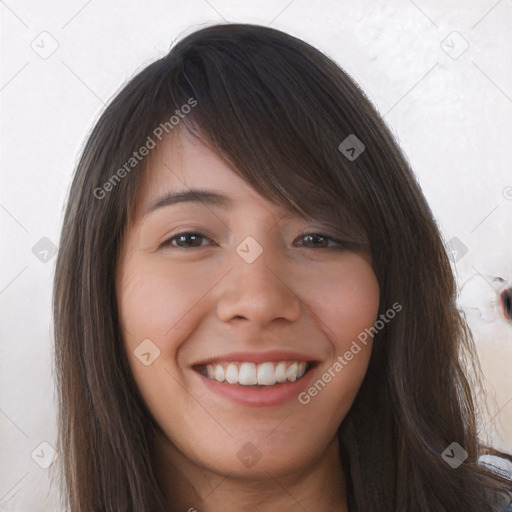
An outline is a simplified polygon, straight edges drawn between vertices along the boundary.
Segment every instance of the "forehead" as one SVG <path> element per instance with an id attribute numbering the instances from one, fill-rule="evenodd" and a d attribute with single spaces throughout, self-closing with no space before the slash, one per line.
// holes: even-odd
<path id="1" fill-rule="evenodd" d="M 291 212 L 282 206 L 271 203 L 260 195 L 243 179 L 241 175 L 197 137 L 182 129 L 163 139 L 148 164 L 144 177 L 138 202 L 137 217 L 142 218 L 160 203 L 172 204 L 197 200 L 227 209 L 239 207 L 250 202 L 266 208 L 272 208 L 282 215 L 291 216 Z"/>

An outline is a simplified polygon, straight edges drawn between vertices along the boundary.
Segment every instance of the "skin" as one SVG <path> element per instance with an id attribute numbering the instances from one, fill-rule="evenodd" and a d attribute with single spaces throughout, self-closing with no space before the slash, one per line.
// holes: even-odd
<path id="1" fill-rule="evenodd" d="M 161 144 L 154 156 L 139 197 L 138 206 L 122 243 L 116 278 L 118 303 L 126 353 L 136 383 L 162 433 L 157 436 L 154 454 L 158 477 L 173 511 L 290 511 L 303 510 L 347 511 L 344 471 L 339 459 L 336 432 L 354 400 L 366 372 L 371 350 L 371 341 L 305 406 L 294 397 L 280 406 L 252 407 L 236 404 L 210 391 L 190 365 L 206 358 L 237 351 L 295 350 L 320 361 L 313 383 L 323 375 L 364 329 L 373 326 L 378 314 L 379 288 L 368 251 L 345 250 L 329 239 L 316 246 L 304 234 L 331 234 L 322 225 L 296 217 L 258 194 L 240 176 L 202 142 L 183 130 Z M 230 209 L 199 203 L 181 203 L 160 208 L 144 216 L 146 209 L 165 193 L 198 187 L 214 190 L 233 199 Z M 235 250 L 247 236 L 252 236 L 264 250 L 250 265 Z M 150 339 L 161 354 L 147 367 L 133 353 L 144 339 Z M 236 454 L 248 441 L 257 447 L 262 456 L 254 466 L 246 467 Z M 181 231 L 199 232 L 206 236 L 197 240 L 177 238 L 167 246 L 159 245 Z"/>

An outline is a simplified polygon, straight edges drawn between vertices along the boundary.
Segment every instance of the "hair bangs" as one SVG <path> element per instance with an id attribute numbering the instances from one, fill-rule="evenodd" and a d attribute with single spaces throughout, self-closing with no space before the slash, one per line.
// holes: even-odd
<path id="1" fill-rule="evenodd" d="M 372 217 L 355 173 L 359 172 L 357 164 L 348 161 L 337 149 L 341 139 L 340 130 L 332 127 L 341 125 L 343 114 L 339 107 L 335 113 L 328 96 L 312 101 L 313 92 L 300 83 L 300 72 L 286 64 L 287 60 L 282 48 L 254 43 L 254 48 L 242 50 L 235 44 L 211 44 L 207 47 L 187 46 L 186 39 L 175 47 L 173 56 L 180 61 L 180 71 L 168 86 L 174 105 L 182 103 L 189 97 L 195 97 L 199 106 L 184 120 L 184 124 L 191 133 L 202 140 L 262 196 L 304 218 L 327 224 L 339 234 L 361 244 L 368 244 L 368 219 Z M 313 74 L 305 60 L 302 77 Z M 298 53 L 295 47 L 286 47 L 286 51 Z M 317 80 L 314 76 L 310 76 L 311 82 Z M 319 118 L 319 110 L 324 114 Z"/>

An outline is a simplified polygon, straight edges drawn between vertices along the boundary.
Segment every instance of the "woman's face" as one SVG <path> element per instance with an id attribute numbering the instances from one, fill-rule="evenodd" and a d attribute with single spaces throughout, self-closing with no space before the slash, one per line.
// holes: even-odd
<path id="1" fill-rule="evenodd" d="M 185 131 L 179 136 L 160 147 L 140 194 L 137 212 L 122 244 L 117 273 L 117 291 L 124 346 L 137 385 L 151 413 L 169 441 L 166 446 L 170 457 L 217 472 L 243 475 L 283 474 L 315 463 L 326 452 L 355 397 L 367 369 L 371 348 L 371 337 L 364 345 L 357 337 L 376 322 L 380 291 L 368 252 L 347 250 L 328 237 L 330 230 L 318 223 L 309 222 L 265 200 L 206 146 Z M 171 194 L 187 194 L 195 188 L 223 198 L 206 197 L 202 201 L 170 199 Z M 192 235 L 176 236 L 186 231 Z"/>

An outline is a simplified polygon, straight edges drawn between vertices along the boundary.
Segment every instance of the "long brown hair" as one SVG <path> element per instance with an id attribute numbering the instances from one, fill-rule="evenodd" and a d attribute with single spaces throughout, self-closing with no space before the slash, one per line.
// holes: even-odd
<path id="1" fill-rule="evenodd" d="M 346 468 L 349 510 L 452 512 L 456 510 L 483 512 L 493 510 L 490 497 L 506 487 L 507 480 L 477 463 L 483 449 L 477 437 L 474 388 L 468 377 L 473 374 L 478 383 L 478 368 L 470 331 L 455 305 L 456 284 L 439 230 L 411 169 L 385 124 L 359 87 L 335 62 L 303 41 L 271 28 L 245 24 L 222 24 L 198 30 L 177 43 L 168 54 L 140 71 L 117 95 L 94 126 L 83 149 L 69 193 L 56 268 L 54 295 L 54 315 L 59 413 L 58 447 L 63 483 L 63 501 L 73 512 L 110 511 L 169 511 L 158 485 L 151 453 L 154 434 L 159 429 L 138 392 L 123 349 L 115 289 L 115 272 L 121 239 L 135 207 L 142 180 L 151 158 L 132 161 L 134 151 L 158 139 L 157 126 L 172 132 L 171 116 L 192 99 L 197 102 L 180 120 L 180 127 L 200 136 L 261 195 L 296 212 L 327 220 L 342 232 L 348 221 L 366 233 L 381 291 L 379 313 L 384 313 L 397 301 L 404 309 L 376 335 L 368 371 L 354 404 L 339 428 L 340 456 Z M 468 453 L 467 459 L 455 470 L 443 460 L 442 451 L 455 441 Z M 339 144 L 353 134 L 364 144 L 364 151 L 354 160 L 341 153 Z"/>

